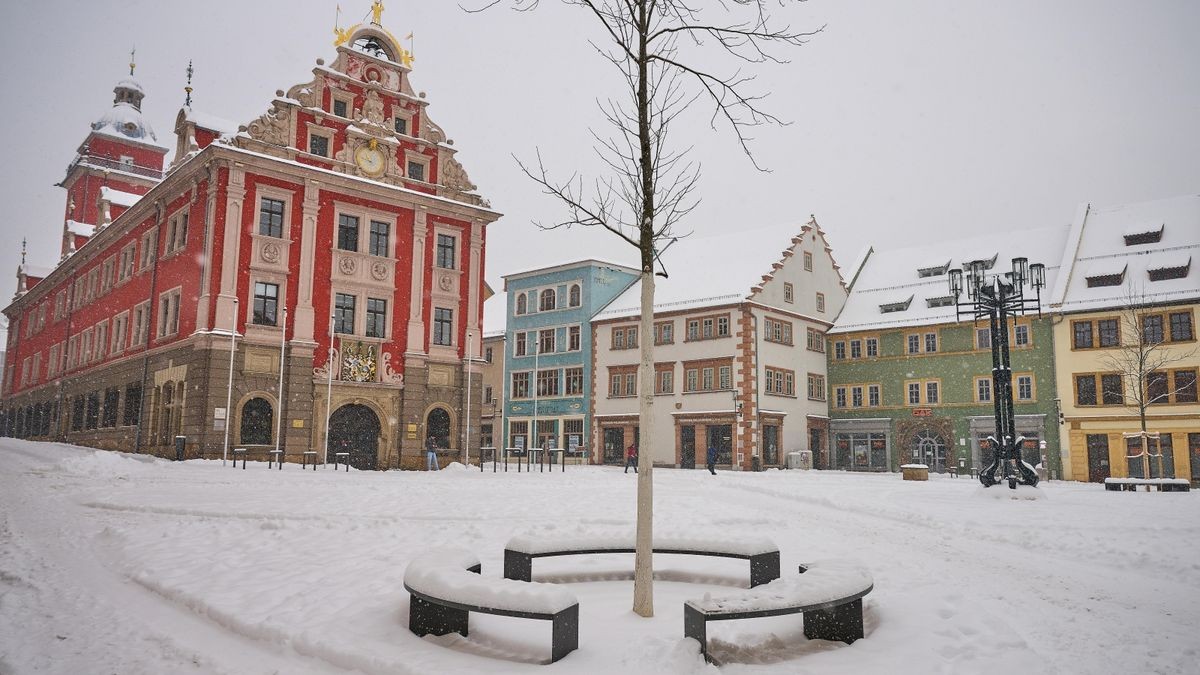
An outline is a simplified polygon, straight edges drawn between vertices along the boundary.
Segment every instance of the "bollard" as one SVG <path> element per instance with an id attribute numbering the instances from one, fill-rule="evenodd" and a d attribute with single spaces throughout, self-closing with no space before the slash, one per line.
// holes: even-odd
<path id="1" fill-rule="evenodd" d="M 182 435 L 178 435 L 174 437 L 175 443 L 175 461 L 184 461 L 187 436 Z"/>

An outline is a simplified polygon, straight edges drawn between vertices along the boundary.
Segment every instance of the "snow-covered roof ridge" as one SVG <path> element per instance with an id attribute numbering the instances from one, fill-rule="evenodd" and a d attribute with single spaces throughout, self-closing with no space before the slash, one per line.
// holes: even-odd
<path id="1" fill-rule="evenodd" d="M 872 247 L 856 275 L 847 302 L 828 333 L 834 334 L 855 331 L 957 322 L 955 304 L 929 303 L 929 299 L 943 299 L 950 295 L 945 262 L 939 263 L 936 269 L 929 263 L 949 260 L 949 268 L 959 267 L 965 262 L 979 259 L 996 260 L 990 273 L 1002 273 L 1008 271 L 1011 258 L 1024 256 L 1032 263 L 1046 264 L 1047 288 L 1041 292 L 1043 308 L 1048 306 L 1048 296 L 1057 276 L 1060 253 L 1069 233 L 1064 225 L 988 233 L 957 239 L 935 239 L 918 245 L 889 249 Z M 924 269 L 929 276 L 921 276 Z"/>
<path id="2" fill-rule="evenodd" d="M 582 259 L 574 259 L 514 272 L 506 274 L 501 277 L 506 282 L 511 279 L 517 279 L 528 276 L 544 274 L 560 270 L 569 269 L 590 265 L 610 267 L 628 272 L 632 274 L 639 274 L 639 270 L 625 265 L 595 258 L 586 258 Z"/>
<path id="3" fill-rule="evenodd" d="M 103 186 L 101 189 L 101 200 L 107 201 L 112 204 L 128 208 L 132 206 L 140 200 L 142 195 L 126 192 Z"/>
<path id="4" fill-rule="evenodd" d="M 1052 305 L 1064 311 L 1074 312 L 1123 307 L 1135 296 L 1137 302 L 1156 303 L 1188 301 L 1200 298 L 1200 270 L 1190 263 L 1200 257 L 1200 193 L 1176 197 L 1102 207 L 1081 208 L 1072 227 L 1068 250 L 1063 257 L 1064 268 L 1052 295 Z"/>
<path id="5" fill-rule="evenodd" d="M 220 135 L 233 135 L 238 133 L 239 124 L 230 120 L 204 112 L 196 110 L 189 106 L 184 106 L 181 110 L 185 119 L 194 123 L 197 127 L 216 132 Z"/>

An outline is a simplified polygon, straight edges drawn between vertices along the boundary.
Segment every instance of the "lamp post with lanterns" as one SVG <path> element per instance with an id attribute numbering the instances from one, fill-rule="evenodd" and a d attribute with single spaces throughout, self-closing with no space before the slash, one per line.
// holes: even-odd
<path id="1" fill-rule="evenodd" d="M 1040 292 L 1045 285 L 1045 265 L 1040 263 L 1029 264 L 1026 257 L 1013 258 L 1011 272 L 988 274 L 993 261 L 976 260 L 965 263 L 961 269 L 950 269 L 948 281 L 951 293 L 955 299 L 957 321 L 968 315 L 976 321 L 989 320 L 993 369 L 992 375 L 995 433 L 987 439 L 993 452 L 991 461 L 980 471 L 979 478 L 984 487 L 989 487 L 1005 480 L 1013 490 L 1018 483 L 1036 487 L 1039 479 L 1034 468 L 1021 460 L 1020 450 L 1025 438 L 1016 436 L 1008 332 L 1009 318 L 1035 312 L 1041 316 Z M 960 299 L 965 290 L 966 302 Z"/>

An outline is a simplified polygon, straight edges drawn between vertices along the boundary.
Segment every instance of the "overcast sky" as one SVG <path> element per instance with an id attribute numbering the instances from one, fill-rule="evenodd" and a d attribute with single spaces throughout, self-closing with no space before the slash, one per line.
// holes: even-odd
<path id="1" fill-rule="evenodd" d="M 826 30 L 790 55 L 791 63 L 756 69 L 768 109 L 792 124 L 757 130 L 754 150 L 769 173 L 755 171 L 725 128 L 711 129 L 702 113 L 689 116 L 673 133 L 703 164 L 702 203 L 684 227 L 699 234 L 752 224 L 801 224 L 815 213 L 843 265 L 868 243 L 880 247 L 936 237 L 1067 223 L 1080 201 L 1104 205 L 1200 193 L 1200 3 L 1193 1 L 995 0 L 812 0 L 775 12 L 795 28 Z M 173 120 L 183 101 L 184 69 L 195 61 L 194 108 L 245 124 L 266 110 L 275 91 L 309 80 L 316 57 L 331 60 L 335 2 L 212 0 L 187 6 L 159 0 L 115 2 L 9 1 L 0 30 L 8 55 L 0 66 L 6 121 L 0 127 L 7 163 L 0 189 L 8 214 L 0 223 L 0 295 L 9 300 L 22 237 L 28 237 L 30 263 L 51 265 L 58 259 L 64 192 L 55 186 L 92 123 L 111 106 L 113 85 L 127 74 L 128 50 L 137 45 L 137 76 L 147 93 L 143 108 L 163 144 L 174 148 Z M 530 158 L 539 146 L 551 169 L 592 169 L 588 128 L 599 123 L 596 99 L 621 94 L 618 80 L 585 43 L 598 32 L 583 11 L 545 0 L 538 12 L 465 14 L 450 0 L 388 0 L 383 24 L 397 36 L 415 32 L 414 87 L 428 94 L 430 116 L 447 131 L 474 183 L 505 217 L 489 228 L 487 279 L 499 291 L 505 273 L 586 256 L 635 265 L 634 249 L 597 230 L 542 232 L 531 224 L 563 215 L 516 167 L 512 156 Z M 344 27 L 368 13 L 369 0 L 341 0 Z M 761 242 L 773 256 L 787 242 Z"/>

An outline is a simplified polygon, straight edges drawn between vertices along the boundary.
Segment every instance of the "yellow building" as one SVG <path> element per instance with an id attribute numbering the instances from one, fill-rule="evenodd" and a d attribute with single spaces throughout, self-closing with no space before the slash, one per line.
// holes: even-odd
<path id="1" fill-rule="evenodd" d="M 1075 217 L 1052 296 L 1057 387 L 1060 399 L 1064 478 L 1098 482 L 1107 477 L 1147 477 L 1168 476 L 1200 482 L 1200 404 L 1197 395 L 1197 376 L 1200 366 L 1196 322 L 1200 290 L 1200 194 L 1184 197 L 1104 208 L 1081 205 Z M 1141 412 L 1144 408 L 1147 437 L 1143 446 Z"/>

